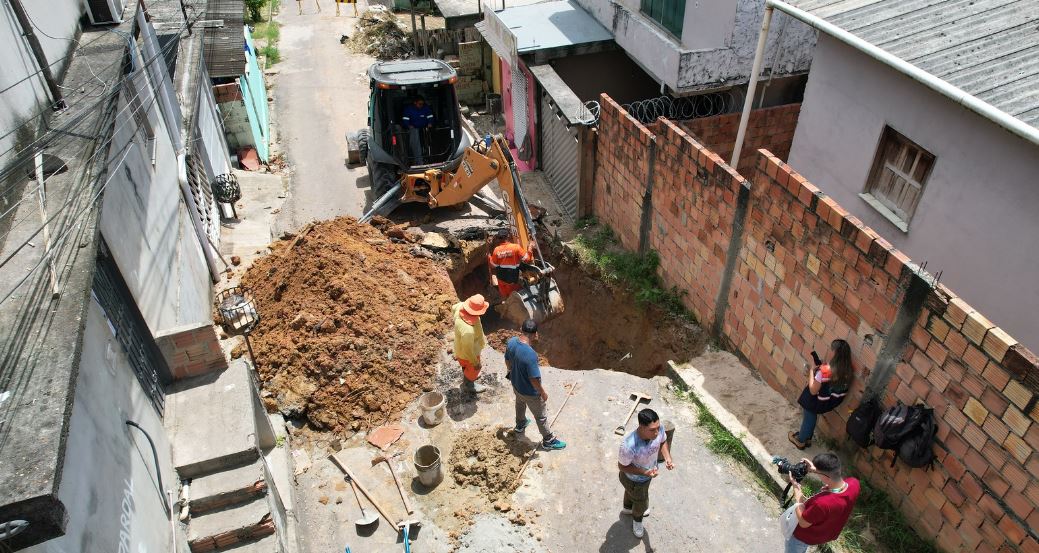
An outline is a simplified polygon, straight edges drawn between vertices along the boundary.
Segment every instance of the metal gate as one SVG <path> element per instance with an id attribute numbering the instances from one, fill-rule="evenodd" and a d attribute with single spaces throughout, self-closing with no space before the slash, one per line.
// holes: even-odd
<path id="1" fill-rule="evenodd" d="M 542 135 L 541 162 L 546 177 L 561 207 L 572 221 L 576 219 L 578 207 L 579 175 L 579 150 L 575 127 L 573 131 L 567 129 L 566 120 L 556 113 L 556 108 L 552 106 L 546 93 L 541 94 L 541 121 Z"/>

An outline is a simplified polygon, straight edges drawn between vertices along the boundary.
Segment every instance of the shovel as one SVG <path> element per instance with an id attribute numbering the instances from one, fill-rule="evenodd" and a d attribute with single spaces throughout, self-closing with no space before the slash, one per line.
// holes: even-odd
<path id="1" fill-rule="evenodd" d="M 615 434 L 620 435 L 625 435 L 625 428 L 632 415 L 643 399 L 648 403 L 652 400 L 652 396 L 643 394 L 638 392 L 631 392 L 630 397 L 635 400 L 632 406 L 624 420 L 615 430 Z"/>
<path id="2" fill-rule="evenodd" d="M 353 480 L 349 475 L 345 475 L 345 478 L 350 485 L 361 513 L 361 518 L 356 520 L 354 524 L 360 528 L 368 527 L 378 522 L 379 518 L 377 514 L 366 512 L 360 501 L 355 482 Z"/>

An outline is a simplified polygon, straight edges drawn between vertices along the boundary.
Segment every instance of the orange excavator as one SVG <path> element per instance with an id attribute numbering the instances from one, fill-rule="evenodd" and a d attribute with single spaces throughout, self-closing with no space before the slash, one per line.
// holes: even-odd
<path id="1" fill-rule="evenodd" d="M 519 184 L 520 180 L 506 140 L 500 135 L 493 137 L 489 136 L 467 148 L 453 171 L 445 168 L 430 168 L 402 172 L 399 181 L 374 203 L 371 209 L 360 218 L 359 222 L 369 222 L 374 215 L 387 213 L 402 203 L 421 202 L 432 208 L 450 206 L 466 202 L 491 181 L 497 181 L 503 200 L 511 234 L 522 249 L 532 253 L 532 262 L 521 266 L 521 288 L 507 298 L 498 310 L 503 317 L 518 324 L 529 317 L 540 323 L 555 317 L 563 312 L 564 304 L 557 284 L 552 275 L 555 267 L 545 260 L 537 240 L 536 227 Z"/>

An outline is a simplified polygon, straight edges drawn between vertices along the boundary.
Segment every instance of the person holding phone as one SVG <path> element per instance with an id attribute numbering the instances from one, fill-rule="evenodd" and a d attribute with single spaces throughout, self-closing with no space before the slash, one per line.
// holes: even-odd
<path id="1" fill-rule="evenodd" d="M 843 339 L 834 339 L 831 344 L 827 361 L 823 362 L 815 351 L 810 352 L 813 358 L 813 366 L 805 365 L 807 372 L 807 383 L 800 396 L 798 402 L 804 411 L 800 429 L 789 433 L 788 438 L 797 449 L 802 450 L 811 445 L 811 441 L 816 427 L 818 416 L 831 411 L 842 403 L 850 387 L 853 374 L 850 345 Z"/>

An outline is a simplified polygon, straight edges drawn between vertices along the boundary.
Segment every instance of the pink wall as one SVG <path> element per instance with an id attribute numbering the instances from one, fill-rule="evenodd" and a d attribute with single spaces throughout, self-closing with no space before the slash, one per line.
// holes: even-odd
<path id="1" fill-rule="evenodd" d="M 513 119 L 512 74 L 512 69 L 504 59 L 500 59 L 501 69 L 503 115 L 505 122 L 505 138 L 513 145 L 512 152 L 513 156 L 516 161 L 517 169 L 524 172 L 536 169 L 537 163 L 536 151 L 537 153 L 536 113 L 535 82 L 533 77 L 522 61 L 518 63 L 526 78 L 527 86 L 527 113 L 528 129 L 531 134 L 531 143 L 535 154 L 529 161 L 525 162 L 519 159 Z"/>

